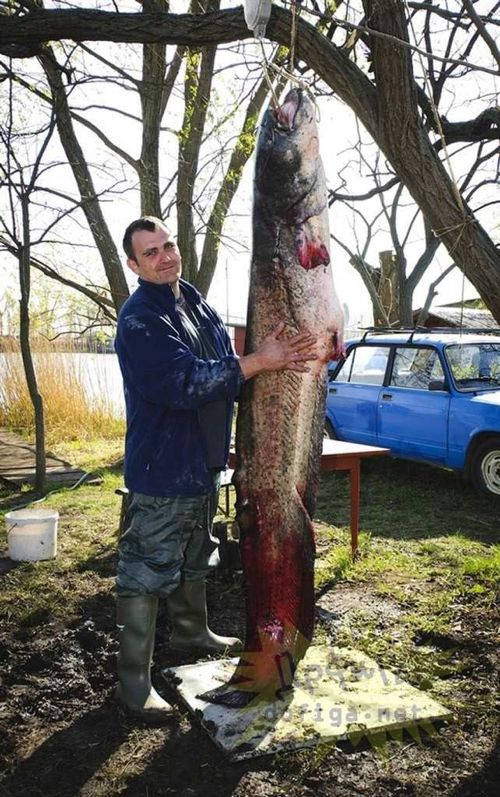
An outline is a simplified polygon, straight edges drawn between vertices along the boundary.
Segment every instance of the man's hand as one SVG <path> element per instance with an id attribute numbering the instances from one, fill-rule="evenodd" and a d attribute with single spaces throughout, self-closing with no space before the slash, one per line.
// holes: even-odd
<path id="1" fill-rule="evenodd" d="M 306 373 L 309 369 L 306 363 L 317 358 L 315 351 L 316 338 L 307 331 L 301 332 L 289 338 L 280 338 L 285 329 L 285 322 L 280 322 L 265 338 L 257 350 L 252 354 L 241 357 L 239 363 L 245 380 L 265 371 L 291 370 Z"/>

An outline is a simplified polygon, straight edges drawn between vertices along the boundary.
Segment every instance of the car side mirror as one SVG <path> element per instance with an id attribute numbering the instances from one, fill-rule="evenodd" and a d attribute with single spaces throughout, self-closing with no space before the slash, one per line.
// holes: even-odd
<path id="1" fill-rule="evenodd" d="M 448 392 L 448 387 L 445 379 L 432 379 L 428 384 L 428 390 L 433 391 L 444 391 Z"/>

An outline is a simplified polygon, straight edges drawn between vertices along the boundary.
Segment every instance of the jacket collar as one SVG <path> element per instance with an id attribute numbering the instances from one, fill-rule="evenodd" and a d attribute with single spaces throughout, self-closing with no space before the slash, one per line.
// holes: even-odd
<path id="1" fill-rule="evenodd" d="M 160 298 L 167 303 L 169 311 L 173 311 L 175 306 L 175 297 L 169 284 L 158 284 L 144 280 L 139 277 L 138 282 L 140 289 L 152 297 Z M 179 285 L 184 295 L 189 304 L 199 304 L 201 301 L 201 295 L 195 287 L 183 279 L 179 279 Z"/>

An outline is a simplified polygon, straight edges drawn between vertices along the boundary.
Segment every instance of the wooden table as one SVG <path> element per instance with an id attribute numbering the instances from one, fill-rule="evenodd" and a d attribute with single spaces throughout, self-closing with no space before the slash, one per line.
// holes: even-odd
<path id="1" fill-rule="evenodd" d="M 360 468 L 361 460 L 367 457 L 389 454 L 391 449 L 367 445 L 324 439 L 321 460 L 321 472 L 348 470 L 350 474 L 350 512 L 351 548 L 353 557 L 357 555 L 358 545 L 360 502 Z M 229 458 L 229 467 L 234 468 L 236 459 L 235 452 L 231 450 Z M 226 494 L 226 505 L 228 499 Z"/>
<path id="2" fill-rule="evenodd" d="M 363 458 L 380 455 L 386 455 L 390 453 L 390 449 L 368 445 L 325 439 L 323 443 L 323 449 L 321 459 L 321 471 L 349 470 L 350 476 L 350 512 L 351 548 L 353 557 L 357 555 L 358 545 L 359 521 L 360 493 L 360 465 Z"/>

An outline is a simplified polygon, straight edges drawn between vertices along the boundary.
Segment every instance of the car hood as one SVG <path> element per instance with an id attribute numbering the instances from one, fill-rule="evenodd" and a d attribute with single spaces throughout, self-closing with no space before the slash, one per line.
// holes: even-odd
<path id="1" fill-rule="evenodd" d="M 500 389 L 483 392 L 479 394 L 474 395 L 470 400 L 475 404 L 500 406 Z"/>

